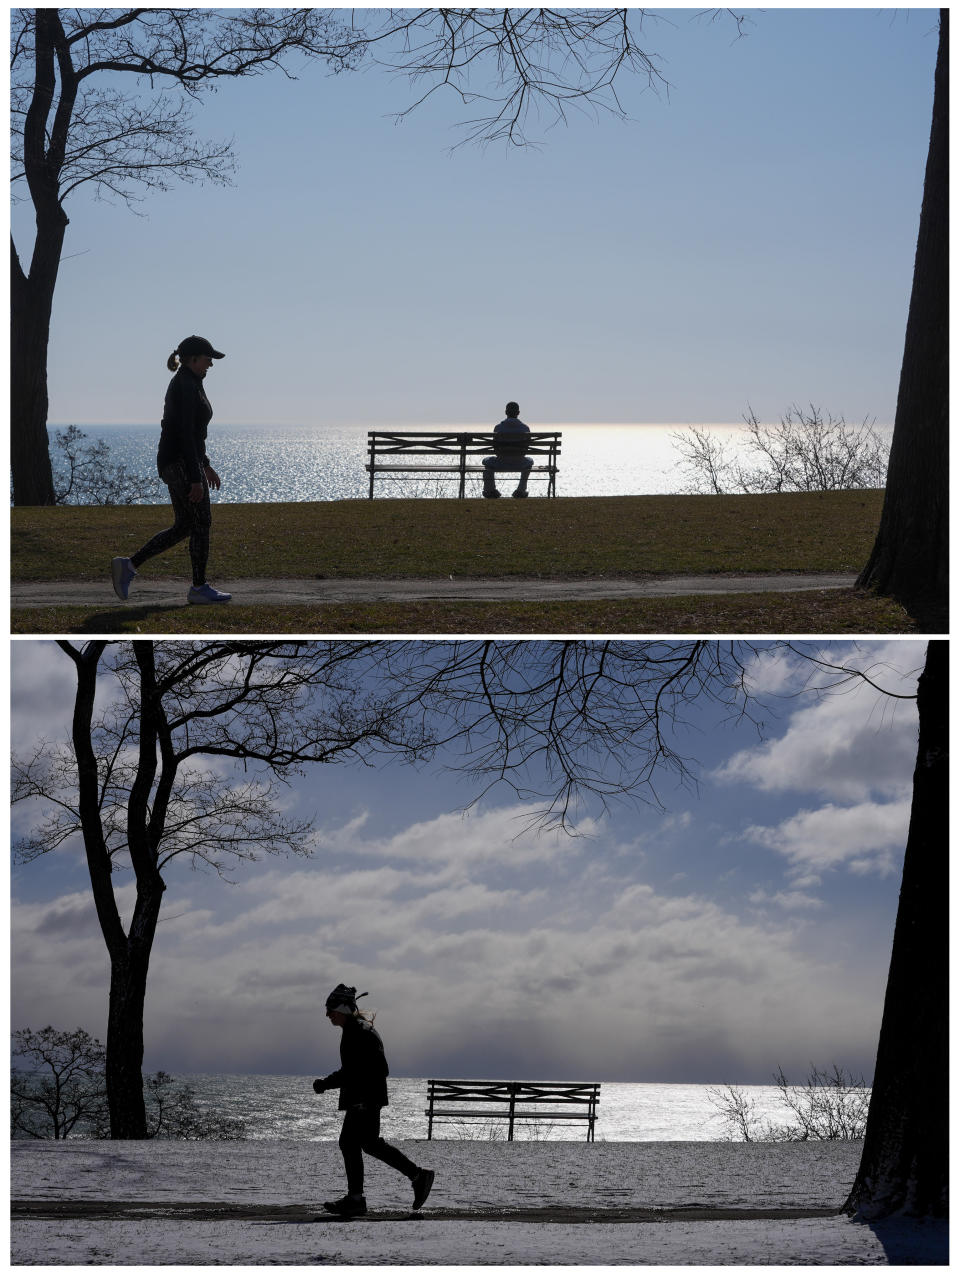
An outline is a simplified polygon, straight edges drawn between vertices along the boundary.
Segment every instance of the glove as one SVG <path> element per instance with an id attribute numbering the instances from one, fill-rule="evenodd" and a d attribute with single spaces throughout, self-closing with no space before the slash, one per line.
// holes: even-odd
<path id="1" fill-rule="evenodd" d="M 316 1079 L 313 1083 L 313 1089 L 318 1094 L 324 1093 L 327 1088 L 323 1079 Z"/>

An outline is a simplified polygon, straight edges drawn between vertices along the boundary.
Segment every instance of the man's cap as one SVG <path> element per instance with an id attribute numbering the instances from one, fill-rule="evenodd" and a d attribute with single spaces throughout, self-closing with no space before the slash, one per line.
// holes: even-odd
<path id="1" fill-rule="evenodd" d="M 182 340 L 177 349 L 177 353 L 181 359 L 196 356 L 205 356 L 216 359 L 225 357 L 224 353 L 217 351 L 207 339 L 196 335 L 192 335 Z"/>

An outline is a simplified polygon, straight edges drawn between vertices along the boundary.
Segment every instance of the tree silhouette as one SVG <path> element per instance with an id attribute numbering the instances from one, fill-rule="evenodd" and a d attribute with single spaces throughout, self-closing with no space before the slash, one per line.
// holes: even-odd
<path id="1" fill-rule="evenodd" d="M 949 419 L 949 103 L 949 10 L 940 11 L 940 33 L 933 112 L 914 271 L 884 505 L 875 545 L 856 585 L 893 596 L 913 614 L 928 633 L 944 633 L 949 629 L 948 608 L 949 526 L 948 441 Z"/>
<path id="2" fill-rule="evenodd" d="M 221 80 L 254 75 L 286 66 L 293 54 L 324 61 L 336 71 L 354 65 L 362 52 L 330 10 L 72 9 L 12 9 L 11 70 L 14 194 L 24 181 L 36 215 L 36 231 L 28 265 L 11 238 L 11 466 L 16 504 L 47 505 L 55 502 L 47 429 L 47 359 L 52 308 L 67 224 L 66 202 L 81 188 L 134 205 L 145 191 L 166 191 L 175 181 L 227 183 L 234 164 L 229 143 L 201 143 L 191 135 L 189 103 Z M 163 90 L 175 84 L 182 92 L 178 98 Z M 126 78 L 134 88 L 129 92 L 120 87 Z"/>
<path id="3" fill-rule="evenodd" d="M 211 867 L 223 877 L 231 865 L 266 854 L 309 855 L 311 822 L 287 820 L 278 805 L 279 789 L 306 765 L 363 758 L 376 747 L 414 756 L 420 746 L 415 728 L 374 692 L 359 690 L 353 676 L 365 650 L 364 644 L 230 643 L 88 643 L 81 647 L 65 641 L 58 644 L 75 665 L 76 689 L 70 742 L 42 746 L 13 764 L 13 801 L 38 800 L 42 811 L 32 830 L 14 849 L 21 863 L 49 853 L 75 838 L 82 838 L 98 920 L 110 960 L 110 986 L 105 1071 L 112 1139 L 147 1138 L 142 1076 L 144 999 L 159 913 L 166 888 L 163 871 L 175 857 Z M 137 895 L 129 925 L 124 925 L 114 888 L 120 869 L 133 870 Z M 228 784 L 214 761 L 233 759 L 252 771 Z M 109 684 L 113 698 L 99 710 L 95 700 Z"/>

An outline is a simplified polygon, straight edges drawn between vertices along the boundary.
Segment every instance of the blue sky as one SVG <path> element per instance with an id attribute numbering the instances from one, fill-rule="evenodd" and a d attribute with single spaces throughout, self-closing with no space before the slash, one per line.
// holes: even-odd
<path id="1" fill-rule="evenodd" d="M 234 138 L 239 170 L 233 188 L 187 186 L 146 199 L 140 217 L 82 194 L 73 199 L 52 329 L 49 418 L 56 423 L 154 422 L 160 414 L 168 351 L 190 331 L 206 335 L 228 354 L 208 385 L 217 420 L 224 423 L 427 424 L 495 422 L 507 397 L 519 399 L 528 422 L 737 422 L 749 404 L 767 421 L 798 400 L 854 421 L 892 422 L 919 215 L 937 42 L 936 10 L 768 9 L 752 12 L 743 40 L 726 21 L 693 21 L 692 11 L 667 9 L 644 27 L 645 46 L 658 55 L 671 92 L 657 96 L 627 81 L 621 95 L 634 123 L 573 117 L 568 128 L 531 127 L 538 149 L 450 148 L 464 114 L 453 99 L 437 97 L 398 126 L 391 117 L 411 103 L 415 90 L 375 67 L 334 78 L 307 66 L 295 82 L 276 75 L 225 86 L 198 109 L 194 126 L 201 137 Z M 12 219 L 22 255 L 29 246 L 30 210 L 22 205 Z"/>
<path id="2" fill-rule="evenodd" d="M 463 814 L 477 787 L 436 763 L 424 768 L 316 767 L 289 790 L 287 812 L 313 818 L 315 853 L 307 860 L 266 859 L 236 868 L 231 885 L 174 861 L 165 873 L 168 889 L 154 953 L 147 1004 L 147 1067 L 186 1071 L 311 1073 L 325 1048 L 322 998 L 340 980 L 370 991 L 395 1075 L 586 1076 L 607 1080 L 768 1082 L 777 1064 L 799 1078 L 811 1062 L 872 1070 L 897 900 L 916 746 L 915 703 L 881 697 L 863 686 L 819 698 L 801 692 L 809 664 L 768 653 L 751 673 L 767 700 L 765 738 L 702 707 L 679 744 L 698 761 L 698 791 L 662 784 L 663 811 L 645 805 L 582 813 L 579 837 L 524 832 L 531 807 L 498 790 Z M 12 1018 L 14 1026 L 76 1026 L 104 1036 L 108 969 L 79 846 L 72 845 L 12 872 Z M 13 643 L 11 735 L 15 749 L 62 736 L 68 722 L 72 666 L 51 642 Z M 924 645 L 902 640 L 821 646 L 832 658 L 871 665 L 885 687 L 913 694 Z M 130 906 L 130 883 L 120 874 L 120 899 Z M 23 829 L 27 811 L 16 807 L 13 834 Z"/>

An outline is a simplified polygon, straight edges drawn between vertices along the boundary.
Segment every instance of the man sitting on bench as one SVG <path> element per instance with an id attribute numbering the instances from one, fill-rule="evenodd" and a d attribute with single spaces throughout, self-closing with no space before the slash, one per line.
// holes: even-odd
<path id="1" fill-rule="evenodd" d="M 529 429 L 519 418 L 519 405 L 510 401 L 505 407 L 506 417 L 494 429 L 494 435 L 498 437 L 494 444 L 495 456 L 483 458 L 484 475 L 482 496 L 486 498 L 499 498 L 501 494 L 496 486 L 495 471 L 519 471 L 518 486 L 512 495 L 516 498 L 526 498 L 528 474 L 533 465 L 533 459 L 525 455 L 530 433 Z"/>

